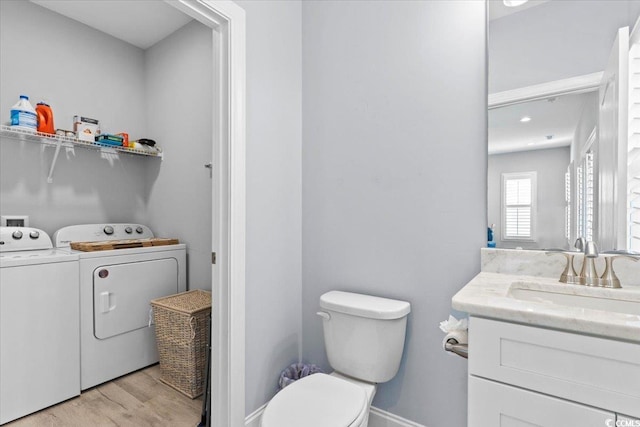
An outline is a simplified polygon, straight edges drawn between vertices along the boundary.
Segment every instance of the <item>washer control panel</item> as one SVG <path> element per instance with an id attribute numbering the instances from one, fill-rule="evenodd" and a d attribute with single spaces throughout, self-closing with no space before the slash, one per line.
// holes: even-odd
<path id="1" fill-rule="evenodd" d="M 127 223 L 110 223 L 108 224 L 87 224 L 67 226 L 56 231 L 53 236 L 53 240 L 55 247 L 69 247 L 71 242 L 91 242 L 115 240 L 136 239 L 153 238 L 154 234 L 146 225 Z"/>
<path id="2" fill-rule="evenodd" d="M 52 242 L 48 234 L 42 230 L 30 227 L 0 227 L 0 252 L 8 252 L 34 250 L 45 249 L 49 249 L 53 248 Z"/>

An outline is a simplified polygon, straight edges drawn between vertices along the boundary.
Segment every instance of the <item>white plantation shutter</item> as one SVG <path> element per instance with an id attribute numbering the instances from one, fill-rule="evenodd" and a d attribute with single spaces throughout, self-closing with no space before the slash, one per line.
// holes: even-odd
<path id="1" fill-rule="evenodd" d="M 585 205 L 584 201 L 585 197 L 584 164 L 582 162 L 576 169 L 576 236 L 581 237 L 585 236 L 584 229 L 585 231 Z"/>
<path id="2" fill-rule="evenodd" d="M 588 241 L 593 241 L 595 216 L 594 213 L 595 200 L 594 185 L 594 156 L 593 151 L 589 150 L 585 154 L 583 159 L 576 169 L 576 226 L 576 237 L 583 237 Z"/>
<path id="3" fill-rule="evenodd" d="M 531 233 L 531 180 L 526 177 L 521 179 L 508 179 L 505 183 L 505 228 L 506 232 L 509 237 L 530 237 Z"/>
<path id="4" fill-rule="evenodd" d="M 571 212 L 572 208 L 571 201 L 571 185 L 572 187 L 571 178 L 571 172 L 572 164 L 570 164 L 567 169 L 565 176 L 565 238 L 568 243 L 571 239 Z"/>
<path id="5" fill-rule="evenodd" d="M 584 223 L 585 228 L 582 235 L 588 241 L 593 241 L 595 215 L 594 214 L 595 197 L 594 180 L 594 155 L 592 151 L 586 153 L 584 161 L 584 176 L 585 182 L 584 205 L 585 225 Z"/>
<path id="6" fill-rule="evenodd" d="M 535 240 L 534 228 L 536 211 L 535 212 L 536 176 L 536 172 L 526 172 L 524 173 L 508 173 L 502 174 L 503 193 L 503 211 L 502 222 L 503 240 L 516 240 L 531 241 Z"/>

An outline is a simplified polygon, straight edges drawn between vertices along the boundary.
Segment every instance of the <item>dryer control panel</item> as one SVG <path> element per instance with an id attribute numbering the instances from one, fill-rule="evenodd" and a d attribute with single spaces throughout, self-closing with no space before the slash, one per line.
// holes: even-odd
<path id="1" fill-rule="evenodd" d="M 151 230 L 146 225 L 127 223 L 112 223 L 108 224 L 86 224 L 69 226 L 62 228 L 54 233 L 53 239 L 55 247 L 69 247 L 71 242 L 87 242 L 116 240 L 153 238 L 154 236 Z"/>

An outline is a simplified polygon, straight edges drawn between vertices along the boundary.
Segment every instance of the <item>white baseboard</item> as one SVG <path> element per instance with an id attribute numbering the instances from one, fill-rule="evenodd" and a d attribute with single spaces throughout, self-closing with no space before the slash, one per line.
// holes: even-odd
<path id="1" fill-rule="evenodd" d="M 370 412 L 369 418 L 368 427 L 427 427 L 423 425 L 415 422 L 414 422 L 393 414 L 372 406 Z"/>
<path id="2" fill-rule="evenodd" d="M 425 427 L 425 426 L 403 418 L 375 407 L 371 407 L 369 419 L 368 427 Z M 266 407 L 266 403 L 245 418 L 245 427 L 260 427 L 260 421 L 262 413 Z"/>
<path id="3" fill-rule="evenodd" d="M 245 427 L 260 427 L 260 422 L 262 414 L 267 405 L 267 403 L 266 403 L 260 407 L 250 414 L 245 418 Z"/>

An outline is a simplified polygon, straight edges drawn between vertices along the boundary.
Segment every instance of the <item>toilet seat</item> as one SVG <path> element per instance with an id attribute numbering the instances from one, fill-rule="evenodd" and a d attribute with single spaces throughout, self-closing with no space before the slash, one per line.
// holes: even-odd
<path id="1" fill-rule="evenodd" d="M 349 427 L 356 426 L 363 419 L 362 414 L 366 413 L 368 404 L 365 391 L 356 385 L 341 379 L 325 374 L 313 374 L 297 381 L 280 391 L 268 404 L 262 416 L 261 427 L 299 427 L 303 425 L 307 427 Z"/>

